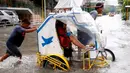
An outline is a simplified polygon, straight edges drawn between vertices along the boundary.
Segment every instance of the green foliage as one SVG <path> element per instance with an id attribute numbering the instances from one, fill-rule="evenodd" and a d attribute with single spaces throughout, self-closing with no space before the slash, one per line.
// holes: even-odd
<path id="1" fill-rule="evenodd" d="M 125 11 L 126 13 L 126 9 L 125 6 L 130 5 L 130 0 L 123 0 L 123 3 L 121 11 L 124 13 Z"/>
<path id="2" fill-rule="evenodd" d="M 23 7 L 33 9 L 34 7 L 33 3 L 30 2 L 26 3 L 22 1 L 17 1 L 15 4 L 16 7 Z"/>
<path id="3" fill-rule="evenodd" d="M 4 1 L 2 0 L 0 0 L 0 4 L 4 3 Z"/>
<path id="4" fill-rule="evenodd" d="M 41 7 L 42 6 L 42 0 L 30 0 L 33 1 L 36 6 Z M 44 4 L 45 3 L 43 3 L 43 4 Z M 44 0 L 43 1 L 44 2 Z"/>
<path id="5" fill-rule="evenodd" d="M 123 0 L 118 0 L 118 4 L 122 4 L 121 5 L 123 4 Z"/>
<path id="6" fill-rule="evenodd" d="M 122 17 L 123 19 L 126 18 L 126 10 L 125 6 L 130 5 L 130 0 L 123 0 L 123 2 L 121 10 L 123 16 Z M 130 12 L 130 9 L 129 10 Z"/>

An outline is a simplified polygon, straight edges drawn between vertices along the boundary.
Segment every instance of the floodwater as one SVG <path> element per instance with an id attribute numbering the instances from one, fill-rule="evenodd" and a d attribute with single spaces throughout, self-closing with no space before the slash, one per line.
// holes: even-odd
<path id="1" fill-rule="evenodd" d="M 119 15 L 115 15 L 114 17 L 104 16 L 104 20 L 102 20 L 102 22 L 101 26 L 102 26 L 104 32 L 103 32 L 107 37 L 107 43 L 106 47 L 112 50 L 114 53 L 116 57 L 116 61 L 110 64 L 110 66 L 102 68 L 93 67 L 92 69 L 88 70 L 82 70 L 82 66 L 81 62 L 73 62 L 73 64 L 70 71 L 66 72 L 59 70 L 53 70 L 49 68 L 39 68 L 36 64 L 36 57 L 37 45 L 36 32 L 31 33 L 27 34 L 27 35 L 20 49 L 23 55 L 22 61 L 21 64 L 18 64 L 16 63 L 18 59 L 15 57 L 10 57 L 4 61 L 2 62 L 0 62 L 0 73 L 129 73 L 130 71 L 130 57 L 129 59 L 130 51 L 130 32 L 129 33 L 130 29 L 129 23 L 128 25 L 125 25 L 121 19 L 121 16 Z M 5 53 L 6 48 L 5 46 L 5 42 L 7 39 L 11 31 L 14 27 L 12 26 L 6 28 L 0 27 L 0 56 Z"/>

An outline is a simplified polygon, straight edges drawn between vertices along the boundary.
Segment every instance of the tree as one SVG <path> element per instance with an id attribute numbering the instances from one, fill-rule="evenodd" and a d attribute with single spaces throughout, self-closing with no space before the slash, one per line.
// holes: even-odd
<path id="1" fill-rule="evenodd" d="M 36 6 L 40 6 L 41 8 L 42 4 L 42 0 L 31 0 L 29 1 L 33 1 Z M 44 4 L 44 3 L 43 2 L 43 4 Z"/>
<path id="2" fill-rule="evenodd" d="M 123 3 L 121 11 L 124 13 L 125 12 L 126 12 L 125 6 L 128 5 L 130 5 L 130 0 L 123 0 Z"/>
<path id="3" fill-rule="evenodd" d="M 57 3 L 55 0 L 46 0 L 46 4 L 48 9 L 49 8 L 49 9 L 53 9 L 54 7 Z M 33 1 L 34 4 L 37 6 L 41 7 L 42 6 L 42 0 L 30 0 L 30 1 Z M 44 3 L 43 3 L 43 6 L 44 6 Z M 44 1 L 43 1 L 44 2 Z"/>
<path id="4" fill-rule="evenodd" d="M 130 0 L 123 0 L 123 2 L 121 10 L 123 17 L 124 20 L 126 17 L 126 10 L 125 6 L 130 5 Z M 130 10 L 129 9 L 129 11 L 130 11 Z"/>
<path id="5" fill-rule="evenodd" d="M 118 4 L 122 4 L 121 5 L 123 4 L 123 0 L 118 0 Z"/>

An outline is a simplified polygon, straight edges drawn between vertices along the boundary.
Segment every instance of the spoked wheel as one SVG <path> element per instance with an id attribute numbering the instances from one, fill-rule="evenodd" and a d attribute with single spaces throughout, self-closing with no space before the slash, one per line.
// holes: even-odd
<path id="1" fill-rule="evenodd" d="M 105 47 L 104 51 L 101 51 L 102 58 L 103 56 L 106 60 L 111 61 L 113 61 L 111 62 L 115 61 L 115 56 L 113 52 L 109 49 L 106 49 Z"/>
<path id="2" fill-rule="evenodd" d="M 49 66 L 52 67 L 54 70 L 56 67 L 57 69 L 61 69 L 61 70 L 68 70 L 70 68 L 68 67 L 69 64 L 68 64 L 68 62 L 67 63 L 63 59 L 55 55 L 51 55 L 50 58 L 56 59 L 55 60 L 58 60 L 55 62 L 55 64 L 47 60 L 44 60 L 44 62 L 43 62 L 43 66 L 45 68 Z M 60 64 L 58 66 L 56 65 L 58 61 Z M 54 62 L 54 61 L 53 62 Z"/>
<path id="3" fill-rule="evenodd" d="M 115 56 L 113 52 L 111 50 L 104 48 L 104 50 L 98 52 L 97 61 L 95 63 L 97 66 L 102 67 L 109 66 L 110 63 L 114 61 L 115 61 Z"/>

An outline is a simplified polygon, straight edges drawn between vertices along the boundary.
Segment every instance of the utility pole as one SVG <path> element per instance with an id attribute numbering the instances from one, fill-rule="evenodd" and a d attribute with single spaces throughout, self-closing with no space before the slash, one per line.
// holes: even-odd
<path id="1" fill-rule="evenodd" d="M 44 14 L 43 9 L 44 11 L 43 4 L 43 0 L 42 1 L 42 21 L 44 17 Z"/>
<path id="2" fill-rule="evenodd" d="M 42 20 L 46 18 L 46 0 L 42 0 Z"/>
<path id="3" fill-rule="evenodd" d="M 44 0 L 44 18 L 46 18 L 46 0 Z"/>

